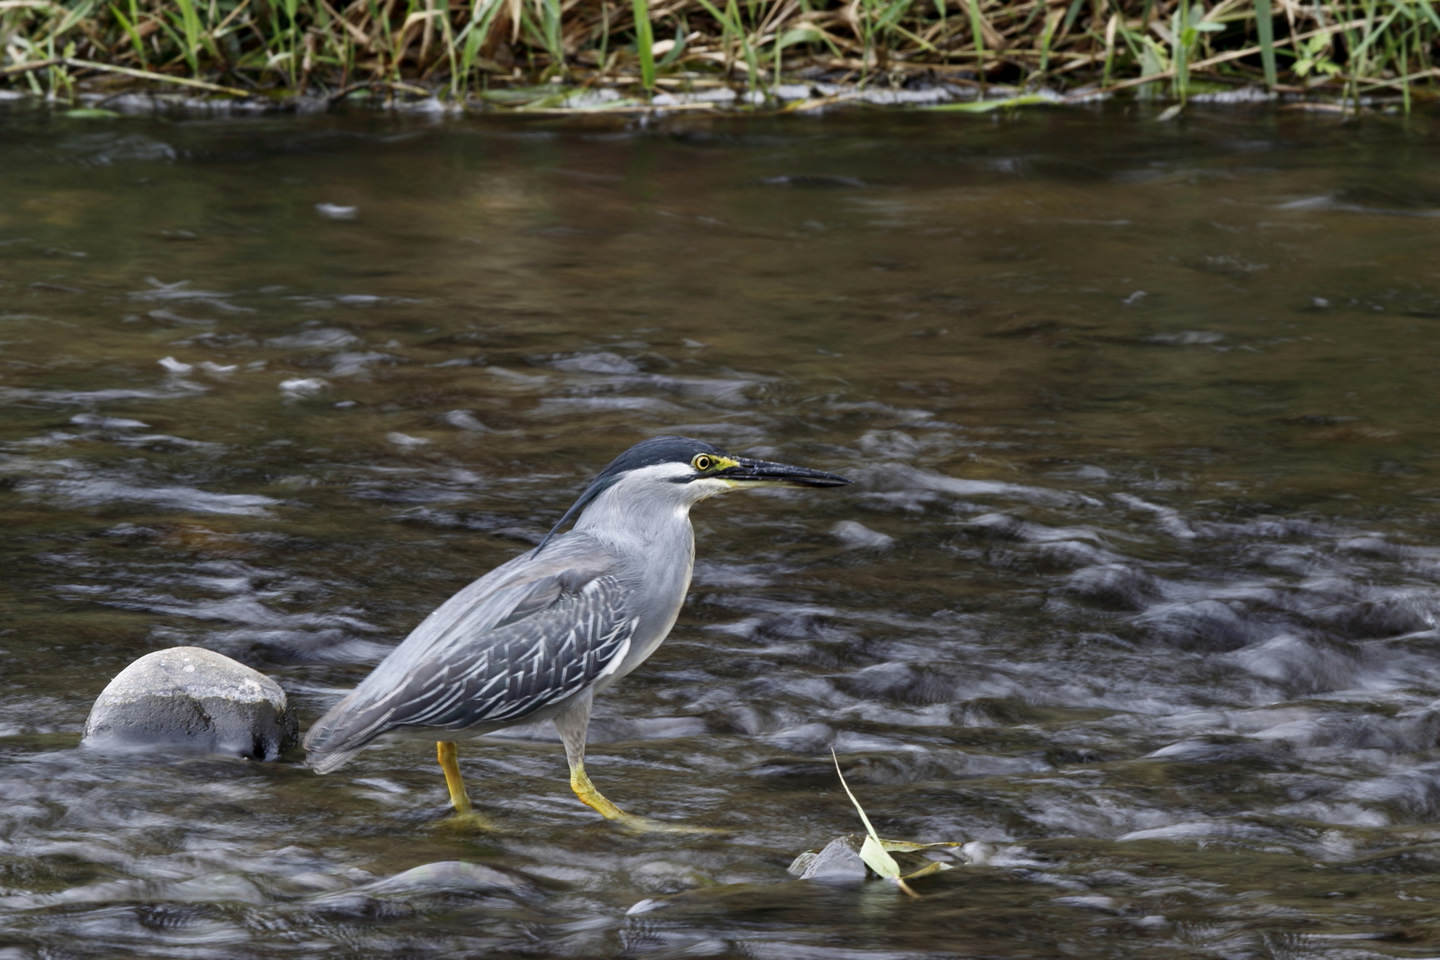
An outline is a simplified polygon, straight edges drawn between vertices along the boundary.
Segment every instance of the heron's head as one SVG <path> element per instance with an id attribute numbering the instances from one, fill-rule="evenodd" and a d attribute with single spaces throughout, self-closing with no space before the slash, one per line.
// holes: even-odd
<path id="1" fill-rule="evenodd" d="M 729 454 L 704 441 L 676 436 L 659 436 L 637 443 L 617 457 L 601 471 L 546 537 L 546 541 L 602 494 L 613 489 L 617 495 L 687 508 L 695 502 L 728 490 L 764 486 L 829 487 L 849 484 L 850 480 L 834 474 L 808 468 Z"/>

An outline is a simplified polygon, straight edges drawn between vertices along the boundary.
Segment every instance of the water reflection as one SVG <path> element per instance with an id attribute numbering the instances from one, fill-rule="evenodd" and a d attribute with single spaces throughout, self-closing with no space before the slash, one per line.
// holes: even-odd
<path id="1" fill-rule="evenodd" d="M 507 122 L 436 125 L 376 118 L 94 123 L 15 114 L 0 141 L 0 471 L 10 592 L 0 715 L 0 909 L 16 956 L 453 954 L 866 956 L 1426 956 L 1440 803 L 1435 399 L 1429 326 L 1439 302 L 1426 217 L 1436 190 L 1428 127 L 1339 129 L 1315 117 L 1219 114 L 1161 127 L 1067 111 L 980 122 L 905 116 L 733 121 L 680 118 L 647 130 Z M 696 584 L 675 636 L 596 708 L 590 773 L 655 816 L 731 827 L 728 838 L 635 838 L 599 823 L 563 789 L 561 753 L 544 727 L 468 747 L 463 762 L 499 833 L 460 835 L 440 824 L 446 798 L 427 749 L 382 744 L 324 780 L 295 764 L 93 756 L 76 748 L 92 698 L 129 660 L 164 645 L 207 645 L 277 676 L 309 721 L 454 588 L 542 537 L 593 471 L 636 438 L 678 431 L 761 456 L 822 465 L 860 480 L 842 496 L 798 502 L 782 492 L 698 507 Z M 793 855 L 858 827 L 829 764 L 830 747 L 885 835 L 989 843 L 979 863 L 959 855 L 914 905 L 883 885 L 816 885 L 785 874 Z"/>

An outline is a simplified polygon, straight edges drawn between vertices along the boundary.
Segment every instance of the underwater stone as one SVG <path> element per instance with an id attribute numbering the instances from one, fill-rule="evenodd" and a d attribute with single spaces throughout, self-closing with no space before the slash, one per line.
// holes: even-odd
<path id="1" fill-rule="evenodd" d="M 285 693 L 273 679 L 224 655 L 202 648 L 185 645 L 157 651 L 137 659 L 112 679 L 98 697 L 86 722 L 83 745 L 102 750 L 138 750 L 154 748 L 272 760 L 294 742 L 297 731 L 296 718 L 287 706 Z"/>
<path id="2" fill-rule="evenodd" d="M 857 548 L 888 549 L 894 545 L 894 537 L 871 529 L 853 520 L 842 520 L 831 527 L 830 533 L 848 547 Z"/>
<path id="3" fill-rule="evenodd" d="M 452 894 L 518 894 L 529 900 L 541 897 L 540 891 L 526 880 L 498 869 L 481 864 L 456 860 L 422 864 L 364 887 L 363 891 L 376 895 L 413 897 L 427 895 Z"/>
<path id="4" fill-rule="evenodd" d="M 1140 611 L 1163 595 L 1158 580 L 1138 567 L 1120 563 L 1108 563 L 1079 569 L 1069 576 L 1063 589 L 1078 598 L 1108 609 Z"/>

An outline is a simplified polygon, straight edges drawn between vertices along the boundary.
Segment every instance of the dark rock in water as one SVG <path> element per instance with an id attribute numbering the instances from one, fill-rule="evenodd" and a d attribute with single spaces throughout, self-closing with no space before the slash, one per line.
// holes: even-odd
<path id="1" fill-rule="evenodd" d="M 1109 563 L 1076 570 L 1067 580 L 1064 586 L 1065 591 L 1083 600 L 1108 609 L 1126 611 L 1140 611 L 1163 595 L 1159 581 L 1139 567 L 1120 563 Z"/>
<path id="2" fill-rule="evenodd" d="M 802 879 L 834 883 L 859 883 L 866 879 L 868 869 L 859 855 L 859 844 L 851 837 L 837 837 L 818 852 L 806 851 L 797 856 L 788 869 L 789 873 Z"/>
<path id="3" fill-rule="evenodd" d="M 887 699 L 914 705 L 925 705 L 955 701 L 959 681 L 930 670 L 923 670 L 908 664 L 891 661 L 872 665 L 855 672 L 846 685 L 852 687 L 857 694 L 866 700 Z"/>
<path id="4" fill-rule="evenodd" d="M 1229 652 L 1255 641 L 1265 626 L 1252 618 L 1243 617 L 1225 603 L 1214 599 L 1202 599 L 1194 601 L 1154 604 L 1140 616 L 1139 621 L 1147 635 L 1182 650 Z"/>
<path id="5" fill-rule="evenodd" d="M 1436 622 L 1436 606 L 1428 591 L 1416 591 L 1412 593 L 1400 592 L 1340 605 L 1320 611 L 1319 618 L 1326 621 L 1344 636 L 1359 639 L 1400 636 L 1409 633 L 1417 633 L 1433 629 Z"/>
<path id="6" fill-rule="evenodd" d="M 169 648 L 140 657 L 114 678 L 96 700 L 86 724 L 83 745 L 99 749 L 136 750 L 151 748 L 236 756 L 271 761 L 296 740 L 296 717 L 288 709 L 284 692 L 273 679 L 230 658 L 203 648 L 189 646 Z"/>
<path id="7" fill-rule="evenodd" d="M 1305 696 L 1354 688 L 1362 664 L 1350 649 L 1318 638 L 1309 638 L 1288 634 L 1281 634 L 1224 655 L 1225 659 L 1251 674 L 1282 688 L 1288 696 Z"/>

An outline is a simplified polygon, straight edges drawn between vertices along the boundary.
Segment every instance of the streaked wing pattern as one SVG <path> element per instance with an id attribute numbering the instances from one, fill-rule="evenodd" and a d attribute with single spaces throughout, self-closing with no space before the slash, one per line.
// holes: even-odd
<path id="1" fill-rule="evenodd" d="M 542 612 L 510 623 L 494 631 L 494 642 L 470 663 L 447 668 L 423 688 L 410 694 L 405 712 L 391 718 L 395 725 L 433 726 L 457 729 L 476 725 L 519 720 L 531 712 L 574 695 L 615 666 L 627 653 L 638 618 L 626 617 L 618 602 L 622 595 L 619 582 L 611 576 L 589 581 L 578 593 L 564 595 Z"/>
<path id="2" fill-rule="evenodd" d="M 587 581 L 577 590 L 565 589 L 572 584 L 536 583 L 532 595 L 552 595 L 551 603 L 488 631 L 483 645 L 443 644 L 431 648 L 431 654 L 455 654 L 428 661 L 376 702 L 357 704 L 345 740 L 357 744 L 399 726 L 418 726 L 458 729 L 519 721 L 530 713 L 580 692 L 623 660 L 638 621 L 623 609 L 624 590 L 615 576 L 603 576 Z M 463 622 L 444 632 L 449 635 L 465 633 Z"/>

